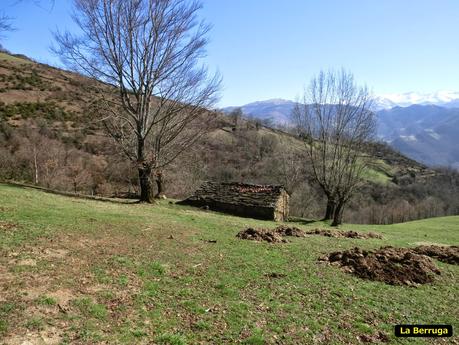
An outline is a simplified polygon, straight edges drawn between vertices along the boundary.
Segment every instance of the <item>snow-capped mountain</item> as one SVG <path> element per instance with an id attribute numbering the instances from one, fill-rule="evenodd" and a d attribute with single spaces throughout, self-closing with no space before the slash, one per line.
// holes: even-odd
<path id="1" fill-rule="evenodd" d="M 292 111 L 295 105 L 295 102 L 289 100 L 281 99 L 269 99 L 271 100 L 259 101 L 254 102 L 241 106 L 240 107 L 244 114 L 263 120 L 269 120 L 276 124 L 286 124 L 290 122 L 289 118 Z M 228 113 L 238 107 L 232 106 L 230 107 L 223 108 L 224 112 Z"/>
<path id="2" fill-rule="evenodd" d="M 439 91 L 432 93 L 423 93 L 413 92 L 399 93 L 385 94 L 381 95 L 376 98 L 376 107 L 378 110 L 383 109 L 389 109 L 396 106 L 405 107 L 416 104 L 421 105 L 438 105 L 446 107 L 457 107 L 459 104 L 459 91 Z"/>
<path id="3" fill-rule="evenodd" d="M 396 107 L 407 107 L 413 105 L 436 105 L 448 108 L 459 108 L 459 91 L 439 91 L 431 93 L 408 92 L 402 93 L 383 94 L 375 97 L 375 101 L 374 106 L 376 111 L 384 109 L 390 109 Z M 245 114 L 259 117 L 264 119 L 272 117 L 273 121 L 278 123 L 283 122 L 288 122 L 288 115 L 295 105 L 294 101 L 282 99 L 271 99 L 263 101 L 257 101 L 241 106 L 241 108 Z M 237 107 L 235 106 L 223 108 L 224 112 L 229 112 Z"/>

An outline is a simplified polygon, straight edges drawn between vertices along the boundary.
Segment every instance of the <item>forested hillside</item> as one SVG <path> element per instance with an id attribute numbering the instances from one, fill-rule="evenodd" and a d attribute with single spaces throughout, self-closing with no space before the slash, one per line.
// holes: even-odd
<path id="1" fill-rule="evenodd" d="M 32 183 L 49 188 L 105 196 L 134 196 L 137 192 L 137 174 L 134 167 L 124 158 L 120 150 L 107 135 L 95 108 L 101 96 L 100 83 L 96 89 L 94 81 L 79 75 L 36 63 L 26 58 L 2 53 L 0 59 L 0 179 Z M 279 184 L 284 185 L 291 195 L 291 211 L 294 216 L 307 217 L 320 217 L 323 211 L 323 197 L 315 185 L 308 180 L 308 166 L 304 154 L 304 143 L 293 135 L 269 128 L 254 120 L 233 117 L 213 112 L 214 121 L 208 133 L 163 172 L 165 193 L 168 197 L 179 198 L 187 196 L 203 181 L 208 180 Z M 459 213 L 459 206 L 456 196 L 459 190 L 459 179 L 454 172 L 432 170 L 399 154 L 383 144 L 373 144 L 366 153 L 374 156 L 373 168 L 367 171 L 367 182 L 353 200 L 344 218 L 352 222 L 387 223 L 434 216 Z M 110 97 L 115 88 L 104 85 L 104 97 Z"/>

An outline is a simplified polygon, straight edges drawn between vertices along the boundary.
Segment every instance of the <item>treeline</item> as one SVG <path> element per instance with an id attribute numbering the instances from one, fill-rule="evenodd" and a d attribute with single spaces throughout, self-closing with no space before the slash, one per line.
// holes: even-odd
<path id="1" fill-rule="evenodd" d="M 112 196 L 129 192 L 136 193 L 130 186 L 129 176 L 130 168 L 114 152 L 110 152 L 112 145 L 107 138 L 100 137 L 96 142 L 88 142 L 88 137 L 78 133 L 74 137 L 60 131 L 51 130 L 48 123 L 43 120 L 24 122 L 21 126 L 16 128 L 12 127 L 5 122 L 0 122 L 0 179 L 31 183 L 47 188 L 91 195 Z"/>
<path id="2" fill-rule="evenodd" d="M 387 224 L 398 223 L 420 219 L 442 216 L 455 215 L 459 215 L 459 173 L 452 169 L 439 169 L 437 175 L 426 180 L 402 186 L 384 186 L 376 184 L 370 184 L 363 187 L 360 192 L 353 201 L 349 211 L 346 216 L 347 222 L 370 224 Z"/>
<path id="3" fill-rule="evenodd" d="M 221 116 L 209 134 L 202 139 L 164 172 L 165 195 L 172 198 L 182 198 L 188 196 L 205 180 L 242 182 L 283 185 L 291 195 L 291 215 L 298 217 L 320 219 L 326 202 L 320 189 L 308 178 L 310 174 L 302 143 L 291 135 L 282 135 L 252 120 L 240 119 L 235 124 L 234 119 Z M 135 168 L 119 155 L 110 138 L 100 134 L 85 134 L 83 130 L 70 132 L 52 129 L 48 121 L 41 119 L 27 119 L 19 127 L 12 127 L 6 122 L 0 123 L 0 179 L 21 181 L 63 191 L 110 197 L 135 197 L 138 193 L 138 176 Z M 430 217 L 459 214 L 459 175 L 455 170 L 442 169 L 435 177 L 401 186 L 391 182 L 384 184 L 368 182 L 358 191 L 344 214 L 344 221 L 353 223 L 388 224 Z"/>

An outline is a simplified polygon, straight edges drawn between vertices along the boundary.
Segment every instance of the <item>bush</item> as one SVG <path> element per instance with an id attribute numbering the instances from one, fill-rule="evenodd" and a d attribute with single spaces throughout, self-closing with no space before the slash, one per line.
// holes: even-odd
<path id="1" fill-rule="evenodd" d="M 48 120 L 57 121 L 65 121 L 71 119 L 73 114 L 65 111 L 64 109 L 53 102 L 21 102 L 23 103 L 15 102 L 17 103 L 6 105 L 4 104 L 0 105 L 0 116 L 7 118 L 11 118 L 15 116 L 19 116 L 24 119 L 33 118 L 43 118 Z"/>

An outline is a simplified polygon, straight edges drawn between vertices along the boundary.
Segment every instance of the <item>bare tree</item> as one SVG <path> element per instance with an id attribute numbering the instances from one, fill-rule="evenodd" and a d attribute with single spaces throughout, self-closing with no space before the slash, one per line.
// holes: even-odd
<path id="1" fill-rule="evenodd" d="M 343 70 L 339 72 L 320 72 L 317 77 L 312 79 L 310 85 L 305 91 L 303 96 L 294 109 L 292 116 L 299 132 L 306 142 L 308 156 L 314 178 L 327 197 L 327 206 L 324 219 L 333 219 L 332 225 L 339 225 L 342 221 L 343 210 L 346 204 L 362 181 L 364 172 L 369 162 L 369 157 L 363 153 L 365 147 L 374 134 L 375 126 L 375 114 L 371 111 L 372 103 L 371 95 L 366 87 L 357 87 L 352 74 Z"/>
<path id="2" fill-rule="evenodd" d="M 234 126 L 234 130 L 237 130 L 238 128 L 239 123 L 243 116 L 243 112 L 241 108 L 239 107 L 236 108 L 230 112 L 229 117 L 233 120 Z"/>
<path id="3" fill-rule="evenodd" d="M 13 30 L 13 27 L 11 23 L 11 18 L 10 18 L 4 14 L 1 14 L 0 12 L 0 37 L 2 37 L 4 33 L 9 31 Z"/>
<path id="4" fill-rule="evenodd" d="M 199 2 L 184 0 L 74 0 L 75 10 L 73 18 L 83 33 L 80 37 L 67 33 L 55 33 L 58 46 L 55 51 L 73 69 L 116 87 L 116 98 L 106 98 L 99 108 L 108 132 L 128 158 L 137 165 L 142 202 L 152 202 L 153 192 L 151 177 L 153 172 L 162 181 L 162 169 L 189 147 L 201 134 L 212 113 L 206 110 L 216 101 L 221 79 L 218 75 L 210 76 L 206 68 L 201 65 L 210 26 L 198 20 Z"/>

